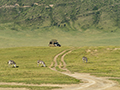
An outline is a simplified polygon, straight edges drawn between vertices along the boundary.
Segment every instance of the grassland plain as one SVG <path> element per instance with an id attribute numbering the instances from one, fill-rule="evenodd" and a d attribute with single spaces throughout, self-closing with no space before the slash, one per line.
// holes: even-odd
<path id="1" fill-rule="evenodd" d="M 93 29 L 92 30 L 88 29 L 85 31 L 77 31 L 79 30 L 73 31 L 66 28 L 51 27 L 49 28 L 44 28 L 32 30 L 21 30 L 17 31 L 13 30 L 9 30 L 9 28 L 8 28 L 1 30 L 0 31 L 0 48 L 10 47 L 14 47 L 29 46 L 48 46 L 49 41 L 52 39 L 57 39 L 59 43 L 63 46 L 95 46 L 108 46 L 110 45 L 115 46 L 113 45 L 118 46 L 120 43 L 120 38 L 119 31 L 115 32 L 111 32 L 97 31 Z"/>
<path id="2" fill-rule="evenodd" d="M 0 68 L 0 82 L 15 82 L 19 83 L 36 84 L 69 84 L 77 83 L 81 82 L 71 77 L 66 76 L 64 75 L 51 70 L 51 69 L 48 68 L 48 65 L 49 67 L 52 61 L 54 56 L 58 53 L 65 49 L 70 48 L 68 47 L 57 48 L 47 47 L 21 47 L 17 48 L 8 48 L 0 49 Z M 10 59 L 14 60 L 17 64 L 18 68 L 13 68 L 8 66 L 7 61 Z M 39 60 L 40 59 L 46 62 L 47 68 L 37 66 L 37 60 Z M 30 88 L 33 90 L 39 90 L 38 87 L 32 86 L 34 87 L 28 86 L 27 88 Z M 47 89 L 53 88 L 51 87 L 41 87 L 41 90 Z M 0 85 L 0 87 L 9 87 L 9 85 Z M 17 86 L 10 86 L 13 87 L 17 87 Z M 26 87 L 24 85 L 25 89 Z"/>
<path id="3" fill-rule="evenodd" d="M 120 51 L 120 47 L 118 46 L 99 46 L 97 47 L 82 47 L 78 49 L 75 50 L 67 55 L 66 54 L 65 60 L 67 64 L 67 68 L 71 71 L 73 72 L 86 73 L 91 73 L 92 75 L 101 76 L 107 77 L 111 77 L 111 79 L 116 80 L 120 83 L 120 56 L 119 57 Z M 88 63 L 84 63 L 82 60 L 82 57 L 85 56 L 88 58 Z"/>
<path id="4" fill-rule="evenodd" d="M 46 61 L 48 67 L 49 66 L 54 56 L 58 53 L 69 47 L 63 47 L 64 46 L 70 46 L 81 47 L 81 48 L 74 51 L 66 56 L 67 67 L 70 71 L 75 72 L 80 72 L 91 73 L 98 76 L 116 77 L 118 78 L 111 78 L 120 82 L 119 75 L 120 74 L 119 67 L 119 56 L 120 34 L 119 28 L 120 18 L 119 20 L 120 15 L 119 0 L 107 0 L 109 1 L 97 0 L 99 1 L 94 0 L 90 1 L 86 0 L 73 0 L 75 1 L 66 0 L 66 2 L 63 0 L 54 0 L 50 1 L 46 0 L 31 0 L 31 3 L 27 0 L 1 0 L 0 3 L 0 48 L 7 48 L 5 49 L 0 49 L 0 82 L 15 82 L 32 83 L 36 84 L 45 83 L 57 83 L 61 84 L 68 83 L 78 83 L 78 80 L 59 74 L 53 71 L 48 68 L 40 68 L 36 66 L 36 62 L 39 58 Z M 51 39 L 58 39 L 58 41 L 62 45 L 62 48 L 51 48 L 47 47 L 48 43 Z M 19 67 L 17 68 L 9 68 L 6 62 L 10 59 L 15 60 Z M 88 56 L 89 63 L 83 63 L 81 60 L 82 55 Z M 25 87 L 23 86 L 14 86 L 4 85 L 0 87 Z M 26 87 L 34 90 L 34 88 L 39 90 L 39 87 Z M 41 87 L 41 89 L 48 89 L 52 87 Z M 33 5 L 36 1 L 38 5 Z M 19 6 L 15 6 L 16 2 Z M 53 7 L 48 6 L 53 4 Z M 101 45 L 103 47 L 96 47 Z M 83 46 L 90 46 L 88 47 L 82 47 Z M 18 48 L 12 48 L 16 46 Z M 90 47 L 94 45 L 95 47 Z M 66 81 L 64 83 L 63 79 Z M 28 6 L 30 7 L 23 7 Z M 43 47 L 36 47 L 41 46 Z M 12 5 L 12 7 L 9 6 Z"/>
<path id="5" fill-rule="evenodd" d="M 49 68 L 39 67 L 37 65 L 37 60 L 40 59 L 44 61 L 45 61 L 47 66 L 50 66 L 54 56 L 62 51 L 66 49 L 68 49 L 71 47 L 63 47 L 59 48 L 49 47 L 18 47 L 14 48 L 6 48 L 0 49 L 0 82 L 14 82 L 32 84 L 41 84 L 45 83 L 45 84 L 49 83 L 56 84 L 71 84 L 80 83 L 80 81 L 76 79 L 69 77 L 51 70 Z M 89 47 L 85 46 L 87 47 L 79 47 L 81 48 L 76 47 L 73 51 L 65 56 L 65 61 L 67 64 L 67 68 L 72 72 L 86 73 L 90 73 L 93 75 L 106 77 L 110 77 L 110 79 L 118 81 L 120 84 L 120 69 L 119 64 L 120 60 L 119 59 L 120 47 L 118 46 L 101 46 Z M 48 90 L 55 88 L 59 88 L 57 87 L 51 87 L 27 86 L 20 86 L 14 85 L 16 86 L 6 85 L 0 85 L 0 87 L 4 87 L 21 88 L 27 88 L 33 90 L 40 90 L 38 89 L 45 90 L 45 89 Z M 17 64 L 18 68 L 13 68 L 8 66 L 6 62 L 10 59 L 15 60 Z M 88 58 L 88 63 L 85 63 L 81 61 L 82 56 L 87 56 Z M 58 56 L 58 62 L 59 60 L 60 56 L 59 58 Z"/>

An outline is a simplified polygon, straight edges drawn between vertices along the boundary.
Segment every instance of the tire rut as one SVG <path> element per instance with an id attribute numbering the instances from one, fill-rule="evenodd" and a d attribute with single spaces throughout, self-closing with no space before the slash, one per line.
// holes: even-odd
<path id="1" fill-rule="evenodd" d="M 67 75 L 71 77 L 75 78 L 79 80 L 81 80 L 85 83 L 73 84 L 68 84 L 62 85 L 64 84 L 60 85 L 62 84 L 39 84 L 41 85 L 37 84 L 30 84 L 18 83 L 14 83 L 0 82 L 0 85 L 13 85 L 28 86 L 41 86 L 39 87 L 43 86 L 56 87 L 62 87 L 62 89 L 53 89 L 56 90 L 114 90 L 112 89 L 116 90 L 120 90 L 120 87 L 115 86 L 117 85 L 116 82 L 114 82 L 105 78 L 101 77 L 99 77 L 91 76 L 90 74 L 82 73 L 72 73 L 66 68 L 66 64 L 64 60 L 64 58 L 65 56 L 73 51 L 73 47 L 71 50 L 65 50 L 58 54 L 54 57 L 53 61 L 49 67 L 52 70 L 56 71 L 65 75 Z M 0 88 L 0 90 L 21 90 L 19 89 L 25 90 L 29 90 L 25 88 Z M 63 63 L 63 67 L 57 63 L 57 58 L 61 55 L 62 55 L 61 58 L 61 63 Z M 64 72 L 62 71 L 58 71 L 56 68 L 58 65 L 59 69 L 64 70 Z"/>
<path id="2" fill-rule="evenodd" d="M 60 53 L 55 56 L 53 62 L 52 61 L 51 66 L 53 66 L 53 68 L 51 67 L 49 68 L 60 73 L 64 74 L 65 75 L 69 75 L 67 76 L 73 77 L 79 80 L 81 80 L 85 83 L 81 83 L 72 85 L 68 85 L 67 87 L 63 87 L 62 89 L 54 89 L 57 90 L 113 90 L 113 88 L 115 88 L 114 90 L 120 90 L 120 88 L 115 86 L 117 85 L 116 82 L 114 82 L 105 78 L 101 77 L 92 76 L 92 75 L 84 73 L 76 73 L 75 71 L 73 75 L 66 67 L 66 62 L 65 64 L 64 58 L 67 54 L 71 53 L 73 49 L 72 49 L 68 51 L 66 50 L 64 50 L 64 51 Z M 58 65 L 57 60 L 57 58 L 61 55 L 62 55 L 61 57 L 61 61 L 63 64 L 63 68 L 60 67 L 60 65 Z M 65 72 L 57 71 L 56 67 L 59 66 L 59 70 L 60 69 L 65 70 Z M 52 64 L 55 63 L 55 65 Z"/>

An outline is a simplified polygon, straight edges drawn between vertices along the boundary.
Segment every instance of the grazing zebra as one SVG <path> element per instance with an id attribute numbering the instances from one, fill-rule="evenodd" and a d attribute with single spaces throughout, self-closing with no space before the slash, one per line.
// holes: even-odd
<path id="1" fill-rule="evenodd" d="M 38 60 L 37 63 L 38 67 L 40 63 L 41 64 L 43 65 L 40 65 L 46 67 L 45 62 L 40 60 Z"/>
<path id="2" fill-rule="evenodd" d="M 9 60 L 8 63 L 10 65 L 14 65 L 14 67 L 16 67 L 16 63 L 12 60 Z"/>
<path id="3" fill-rule="evenodd" d="M 87 57 L 83 56 L 82 59 L 83 61 L 87 63 L 88 61 Z"/>

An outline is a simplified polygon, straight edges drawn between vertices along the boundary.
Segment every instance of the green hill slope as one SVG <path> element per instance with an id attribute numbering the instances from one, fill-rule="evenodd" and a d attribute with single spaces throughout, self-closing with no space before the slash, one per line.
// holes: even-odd
<path id="1" fill-rule="evenodd" d="M 0 0 L 0 48 L 9 47 L 33 46 L 48 46 L 49 41 L 52 39 L 57 39 L 59 43 L 63 46 L 100 46 L 113 45 L 117 46 L 120 45 L 119 39 L 120 40 L 119 32 L 120 26 L 119 27 L 120 21 L 120 1 L 118 0 L 65 0 L 14 0 Z"/>
<path id="2" fill-rule="evenodd" d="M 42 27 L 52 27 L 50 26 L 65 27 L 63 28 L 69 27 L 69 29 L 76 30 L 85 30 L 89 28 L 95 28 L 99 30 L 104 30 L 113 32 L 119 28 L 120 28 L 119 24 L 120 22 L 120 18 L 119 20 L 120 14 L 120 1 L 118 0 L 73 0 L 49 0 L 51 1 L 45 0 L 2 0 L 0 2 L 0 23 L 3 24 L 4 24 L 11 29 L 15 30 L 19 28 L 29 27 L 38 28 L 38 29 Z M 0 28 L 4 29 L 2 28 L 5 28 L 1 26 Z"/>

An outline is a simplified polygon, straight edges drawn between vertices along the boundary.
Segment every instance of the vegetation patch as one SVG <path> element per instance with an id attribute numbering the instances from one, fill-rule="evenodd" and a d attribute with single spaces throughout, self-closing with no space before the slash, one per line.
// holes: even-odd
<path id="1" fill-rule="evenodd" d="M 120 61 L 119 58 L 120 58 L 119 56 L 120 52 L 119 45 L 118 47 L 116 46 L 103 46 L 105 47 L 101 46 L 97 46 L 99 47 L 82 47 L 77 49 L 66 55 L 65 60 L 67 64 L 67 68 L 71 71 L 73 72 L 86 73 L 91 73 L 93 75 L 107 77 L 120 77 L 120 67 L 119 69 L 120 63 L 119 65 Z M 83 62 L 82 59 L 83 56 L 86 56 L 88 59 L 88 63 Z"/>
<path id="2" fill-rule="evenodd" d="M 88 29 L 93 28 L 99 30 L 101 30 L 111 32 L 116 32 L 116 29 L 120 28 L 119 25 L 120 21 L 119 17 L 120 19 L 120 1 L 116 0 L 101 1 L 97 1 L 97 2 L 94 0 L 90 1 L 86 0 L 82 1 L 83 0 L 66 0 L 68 1 L 60 0 L 50 0 L 52 1 L 44 0 L 31 0 L 31 2 L 28 1 L 30 0 L 13 0 L 7 1 L 9 0 L 3 0 L 5 1 L 0 1 L 0 23 L 5 25 L 11 23 L 11 25 L 9 24 L 9 26 L 7 25 L 7 27 L 12 30 L 19 30 L 18 27 L 22 29 L 22 30 L 30 28 L 37 29 L 41 28 L 42 27 L 46 28 L 47 27 L 52 27 L 56 26 L 59 28 L 67 28 L 70 30 L 78 30 L 82 29 L 83 31 Z M 0 27 L 1 29 L 4 27 Z"/>
<path id="3" fill-rule="evenodd" d="M 64 84 L 79 83 L 75 81 L 77 80 L 76 79 L 66 76 L 57 72 L 53 71 L 49 68 L 50 65 L 53 60 L 53 57 L 58 53 L 65 49 L 67 49 L 67 47 L 61 48 L 43 47 L 22 47 L 20 48 L 12 48 L 0 49 L 1 54 L 0 66 L 0 77 L 1 75 L 0 81 L 3 82 L 16 82 L 20 83 L 35 84 L 44 84 L 42 83 L 48 84 L 52 83 L 53 84 Z M 16 62 L 17 68 L 13 68 L 7 64 L 7 62 L 9 59 L 14 60 Z M 37 60 L 39 60 L 39 59 L 44 61 L 46 63 L 47 67 L 45 67 L 37 66 Z"/>
<path id="4" fill-rule="evenodd" d="M 41 87 L 37 86 L 22 86 L 18 85 L 20 86 L 14 85 L 0 85 L 0 87 L 5 88 L 26 88 L 30 90 L 48 90 L 55 89 L 59 89 L 61 87 L 49 87 L 45 86 L 47 87 L 41 86 L 43 87 L 39 86 Z"/>

